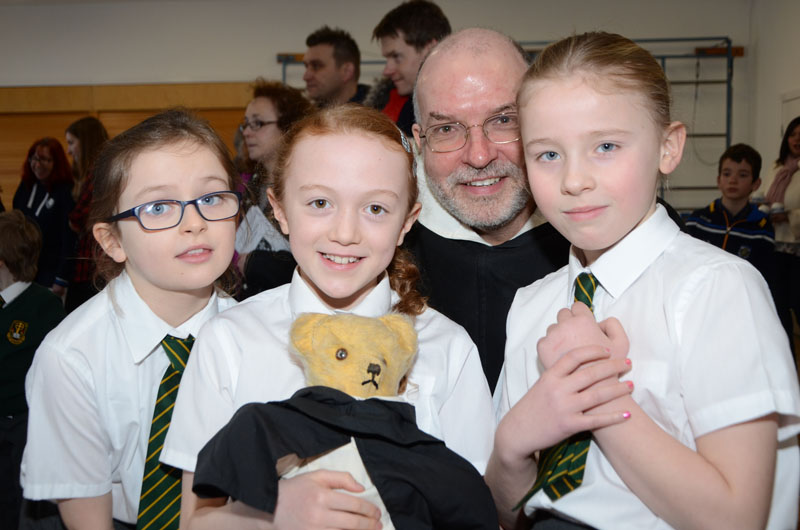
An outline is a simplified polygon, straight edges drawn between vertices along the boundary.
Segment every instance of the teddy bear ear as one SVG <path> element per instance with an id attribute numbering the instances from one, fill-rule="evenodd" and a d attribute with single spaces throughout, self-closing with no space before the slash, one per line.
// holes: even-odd
<path id="1" fill-rule="evenodd" d="M 417 335 L 412 320 L 407 316 L 395 313 L 390 313 L 379 318 L 384 324 L 396 334 L 402 351 L 408 359 L 413 357 L 417 350 Z"/>
<path id="2" fill-rule="evenodd" d="M 297 317 L 290 330 L 290 341 L 295 350 L 301 353 L 306 353 L 311 352 L 313 336 L 313 330 L 321 321 L 325 319 L 328 315 L 317 313 L 304 313 Z"/>

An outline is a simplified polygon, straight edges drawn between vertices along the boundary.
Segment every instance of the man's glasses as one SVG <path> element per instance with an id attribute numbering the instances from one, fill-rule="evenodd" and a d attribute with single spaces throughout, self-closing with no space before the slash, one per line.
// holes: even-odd
<path id="1" fill-rule="evenodd" d="M 471 128 L 480 126 L 486 138 L 491 142 L 497 144 L 505 144 L 520 140 L 520 129 L 518 115 L 514 113 L 502 113 L 488 118 L 481 124 L 467 125 L 457 122 L 439 124 L 428 127 L 420 137 L 425 139 L 428 146 L 432 152 L 451 152 L 459 150 L 465 146 L 470 133 Z"/>
<path id="2" fill-rule="evenodd" d="M 185 208 L 188 204 L 193 204 L 201 217 L 207 221 L 220 221 L 234 217 L 239 213 L 240 207 L 241 193 L 234 191 L 219 191 L 206 194 L 196 199 L 187 201 L 173 200 L 162 200 L 147 202 L 115 215 L 109 218 L 107 222 L 113 222 L 135 216 L 143 229 L 152 231 L 168 229 L 176 226 L 181 223 Z"/>
<path id="3" fill-rule="evenodd" d="M 239 131 L 243 133 L 245 129 L 249 127 L 251 131 L 255 132 L 259 130 L 264 126 L 278 123 L 277 120 L 264 121 L 256 119 L 249 121 L 245 118 L 238 127 Z"/>

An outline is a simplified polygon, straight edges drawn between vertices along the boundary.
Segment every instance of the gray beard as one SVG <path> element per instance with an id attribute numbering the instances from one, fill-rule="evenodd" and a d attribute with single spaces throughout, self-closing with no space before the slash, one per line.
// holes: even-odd
<path id="1" fill-rule="evenodd" d="M 444 186 L 434 179 L 428 177 L 428 186 L 432 194 L 443 208 L 453 217 L 461 223 L 478 232 L 491 232 L 502 228 L 512 222 L 529 203 L 531 199 L 531 195 L 526 185 L 526 178 L 522 169 L 510 162 L 502 162 L 495 160 L 485 167 L 478 169 L 468 166 L 462 166 L 446 177 Z M 464 209 L 455 195 L 447 192 L 464 183 L 500 175 L 512 180 L 511 184 L 515 187 L 514 192 L 503 210 L 492 217 L 487 219 L 485 215 L 478 215 L 474 212 Z M 470 210 L 487 208 L 498 207 L 497 199 L 492 197 L 478 198 L 471 201 Z"/>

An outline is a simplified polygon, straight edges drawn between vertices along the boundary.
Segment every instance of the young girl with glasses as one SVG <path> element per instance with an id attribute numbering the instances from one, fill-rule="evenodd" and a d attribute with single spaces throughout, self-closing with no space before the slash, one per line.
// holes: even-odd
<path id="1" fill-rule="evenodd" d="M 420 347 L 402 398 L 415 406 L 417 423 L 421 430 L 439 438 L 482 472 L 490 451 L 494 424 L 490 394 L 474 344 L 463 329 L 427 306 L 414 287 L 419 274 L 406 253 L 398 248 L 420 212 L 410 144 L 389 118 L 374 110 L 351 104 L 323 110 L 297 124 L 287 135 L 276 162 L 275 183 L 268 196 L 283 232 L 287 235 L 298 266 L 290 284 L 254 296 L 205 325 L 188 366 L 162 458 L 166 462 L 184 469 L 182 514 L 186 527 L 197 528 L 378 528 L 379 510 L 372 504 L 347 493 L 363 491 L 348 472 L 317 471 L 280 481 L 277 507 L 272 515 L 223 498 L 200 499 L 190 490 L 199 451 L 243 404 L 287 399 L 306 385 L 302 367 L 289 355 L 289 328 L 298 315 L 309 312 L 331 314 L 343 311 L 373 318 L 395 310 L 413 317 Z"/>
<path id="2" fill-rule="evenodd" d="M 154 428 L 170 415 L 171 409 L 154 419 L 154 411 L 174 399 L 183 362 L 202 323 L 234 303 L 224 291 L 233 286 L 231 264 L 239 207 L 239 196 L 233 192 L 239 180 L 225 145 L 207 123 L 180 109 L 157 114 L 113 139 L 105 146 L 95 166 L 94 190 L 89 221 L 103 253 L 97 257 L 97 269 L 109 282 L 106 288 L 79 308 L 47 337 L 37 352 L 26 382 L 30 413 L 29 436 L 23 463 L 22 480 L 25 498 L 56 500 L 64 523 L 71 528 L 130 528 L 154 519 L 151 528 L 178 528 L 180 472 L 158 464 L 158 448 L 167 428 Z M 173 499 L 171 505 L 146 511 L 145 492 L 171 483 L 163 499 Z"/>

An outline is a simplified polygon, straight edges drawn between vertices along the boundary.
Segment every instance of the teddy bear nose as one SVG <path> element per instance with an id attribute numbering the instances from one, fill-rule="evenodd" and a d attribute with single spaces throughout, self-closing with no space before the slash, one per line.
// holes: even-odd
<path id="1" fill-rule="evenodd" d="M 377 364 L 373 363 L 368 364 L 367 373 L 375 376 L 379 375 L 381 371 L 381 367 Z"/>

